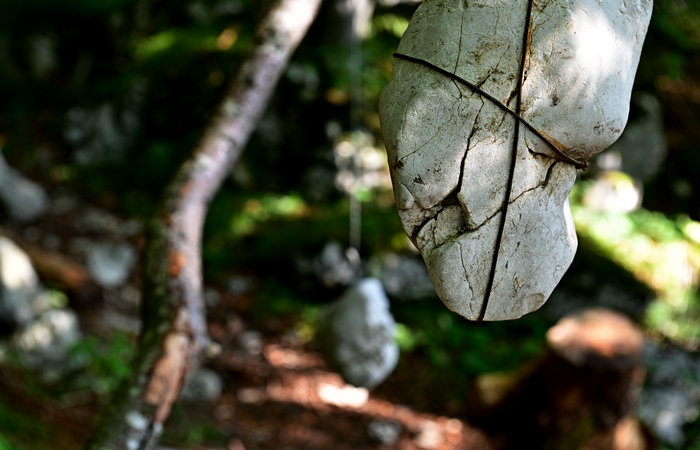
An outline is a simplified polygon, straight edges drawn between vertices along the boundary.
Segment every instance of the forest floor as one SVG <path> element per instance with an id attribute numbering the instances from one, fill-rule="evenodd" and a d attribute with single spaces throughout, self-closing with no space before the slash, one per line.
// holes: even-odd
<path id="1" fill-rule="evenodd" d="M 212 401 L 181 401 L 174 411 L 166 428 L 162 443 L 165 448 L 219 449 L 414 449 L 494 449 L 489 437 L 460 418 L 459 413 L 448 417 L 437 412 L 460 409 L 458 402 L 427 396 L 424 390 L 415 386 L 422 372 L 432 370 L 425 363 L 404 361 L 384 383 L 373 391 L 346 385 L 339 375 L 329 369 L 316 351 L 294 337 L 283 319 L 267 325 L 259 351 L 245 350 L 235 343 L 246 323 L 242 317 L 224 303 L 212 316 L 218 317 L 210 325 L 211 337 L 221 345 L 220 353 L 206 364 L 224 380 L 223 393 Z M 64 392 L 52 397 L 37 395 L 35 386 L 25 378 L 26 374 L 15 369 L 3 368 L 0 372 L 0 400 L 6 407 L 38 420 L 50 430 L 51 449 L 80 449 L 88 438 L 102 407 L 95 395 L 78 392 Z M 46 440 L 34 447 L 29 436 L 21 448 L 43 450 Z M 105 314 L 103 309 L 85 315 L 86 324 L 96 314 Z"/>
<path id="2" fill-rule="evenodd" d="M 428 361 L 414 354 L 403 355 L 399 365 L 386 381 L 373 390 L 350 386 L 328 367 L 310 341 L 300 338 L 295 330 L 296 318 L 281 315 L 260 317 L 252 309 L 255 291 L 236 295 L 220 288 L 217 303 L 208 311 L 210 334 L 218 352 L 204 364 L 216 372 L 223 382 L 223 392 L 213 400 L 181 401 L 173 411 L 161 441 L 164 448 L 219 449 L 433 449 L 493 449 L 492 439 L 464 421 L 464 403 L 451 392 L 449 384 L 456 380 L 439 381 Z M 33 424 L 19 422 L 14 434 L 21 436 L 12 449 L 77 449 L 84 445 L 108 399 L 99 397 L 92 389 L 75 389 L 63 380 L 48 387 L 42 384 L 40 376 L 8 364 L 0 366 L 0 406 L 14 415 L 32 419 Z M 69 298 L 69 305 L 77 313 L 83 336 L 96 335 L 108 340 L 111 333 L 124 331 L 115 329 L 115 323 L 123 325 L 133 343 L 138 325 L 138 302 L 118 298 L 105 299 L 106 290 L 91 290 L 80 299 Z M 62 243 L 39 258 L 57 254 L 79 267 L 84 263 L 69 242 L 81 234 L 73 222 L 79 218 L 72 215 L 46 218 L 30 230 L 21 228 L 6 230 L 24 244 L 31 240 L 39 247 L 49 234 Z M 138 264 L 130 278 L 131 289 L 138 289 Z M 137 248 L 143 245 L 143 238 L 139 235 L 130 239 Z M 42 280 L 55 287 L 61 280 Z M 244 343 L 244 336 L 253 336 L 252 342 Z"/>
<path id="3" fill-rule="evenodd" d="M 229 448 L 302 449 L 344 449 L 375 448 L 428 449 L 492 449 L 488 437 L 458 418 L 435 414 L 444 406 L 435 401 L 426 412 L 425 403 L 432 401 L 419 389 L 415 389 L 410 380 L 420 376 L 421 370 L 414 365 L 405 363 L 373 392 L 345 384 L 339 375 L 328 369 L 323 360 L 314 350 L 296 341 L 283 327 L 279 327 L 279 333 L 266 334 L 260 354 L 249 354 L 235 349 L 235 345 L 224 345 L 221 354 L 210 363 L 226 380 L 226 388 L 223 395 L 215 401 L 210 413 L 218 429 L 230 434 Z M 231 336 L 222 322 L 214 322 L 211 327 L 212 337 L 220 343 L 230 342 Z M 175 422 L 183 419 L 182 413 L 174 416 Z"/>

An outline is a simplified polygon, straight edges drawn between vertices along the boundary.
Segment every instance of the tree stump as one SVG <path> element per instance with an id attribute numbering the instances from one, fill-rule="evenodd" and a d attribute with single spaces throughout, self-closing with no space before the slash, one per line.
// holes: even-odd
<path id="1" fill-rule="evenodd" d="M 523 448 L 524 443 L 530 448 L 551 449 L 596 449 L 635 450 L 647 448 L 646 440 L 633 414 L 645 373 L 642 358 L 644 339 L 642 334 L 629 319 L 618 313 L 604 309 L 590 309 L 563 318 L 547 332 L 548 353 L 539 360 L 514 374 L 481 377 L 476 383 L 476 398 L 470 406 L 474 416 L 471 421 L 497 436 L 502 448 Z"/>

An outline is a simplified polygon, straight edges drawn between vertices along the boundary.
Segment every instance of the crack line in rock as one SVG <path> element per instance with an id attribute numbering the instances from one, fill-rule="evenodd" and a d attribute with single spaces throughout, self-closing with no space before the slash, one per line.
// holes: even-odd
<path id="1" fill-rule="evenodd" d="M 509 204 L 513 204 L 520 200 L 524 195 L 537 189 L 539 189 L 545 186 L 549 183 L 553 169 L 559 161 L 555 161 L 548 169 L 544 181 L 531 188 L 529 188 L 509 200 Z M 499 208 L 478 225 L 472 228 L 466 226 L 465 231 L 472 233 L 477 231 L 487 224 L 498 215 L 502 212 L 502 208 Z M 426 225 L 435 218 L 435 216 L 431 216 L 424 221 L 419 227 L 425 226 Z M 441 209 L 435 214 L 437 215 L 441 213 L 448 205 L 441 206 Z M 451 240 L 452 236 L 447 239 L 441 244 L 436 246 L 436 248 L 448 241 Z M 415 237 L 421 231 L 419 230 L 415 232 Z"/>
<path id="2" fill-rule="evenodd" d="M 396 58 L 401 59 L 427 67 L 463 84 L 475 92 L 486 98 L 502 110 L 514 117 L 518 123 L 521 123 L 542 140 L 558 155 L 558 159 L 562 160 L 573 165 L 579 169 L 585 169 L 589 166 L 589 162 L 578 160 L 568 155 L 560 148 L 535 127 L 513 110 L 484 90 L 463 78 L 425 60 L 407 55 L 402 54 L 397 52 L 392 55 Z"/>
<path id="3" fill-rule="evenodd" d="M 526 16 L 526 22 L 523 34 L 521 59 L 519 66 L 519 74 L 515 88 L 508 100 L 508 104 L 517 94 L 515 110 L 511 110 L 508 106 L 478 86 L 453 73 L 422 59 L 399 53 L 394 53 L 394 57 L 425 66 L 461 83 L 490 101 L 515 119 L 513 143 L 511 153 L 511 161 L 508 181 L 502 207 L 476 229 L 481 227 L 498 213 L 502 213 L 496 241 L 488 284 L 479 316 L 476 321 L 483 321 L 490 298 L 494 282 L 500 250 L 502 243 L 509 205 L 511 201 L 511 197 L 519 144 L 520 126 L 522 124 L 548 145 L 557 155 L 556 159 L 569 163 L 580 169 L 585 169 L 589 166 L 588 162 L 575 159 L 565 153 L 566 148 L 557 142 L 556 144 L 521 116 L 522 104 L 522 90 L 526 77 L 526 65 L 528 65 L 529 53 L 533 28 L 533 19 L 532 15 L 534 0 L 528 0 Z M 434 219 L 432 217 L 421 223 L 412 237 L 415 241 L 421 229 Z M 461 184 L 466 156 L 466 151 L 463 156 L 459 182 L 457 187 Z M 552 169 L 556 164 L 552 164 L 548 169 L 544 184 L 546 185 L 550 177 Z M 446 207 L 440 204 L 437 209 L 441 212 Z M 456 61 L 454 73 L 459 65 Z M 468 138 L 470 139 L 474 135 L 473 131 Z M 541 184 L 532 189 L 541 187 Z M 446 198 L 454 194 L 450 193 Z M 460 32 L 460 42 L 462 37 Z M 522 192 L 518 197 L 522 196 Z"/>
<path id="4" fill-rule="evenodd" d="M 555 161 L 548 167 L 546 172 L 545 179 L 541 182 L 530 188 L 524 190 L 519 194 L 515 197 L 510 199 L 509 204 L 513 204 L 518 200 L 524 195 L 537 189 L 541 188 L 545 186 L 549 183 L 553 169 L 559 161 Z"/>
<path id="5" fill-rule="evenodd" d="M 517 153 L 519 145 L 520 129 L 520 120 L 515 119 L 514 133 L 508 182 L 506 186 L 506 191 L 502 208 L 502 213 L 497 236 L 490 273 L 485 295 L 477 321 L 479 322 L 484 319 L 491 296 L 497 269 L 497 265 L 501 248 L 507 216 L 509 203 L 512 191 L 514 177 L 517 160 Z M 531 41 L 532 11 L 534 0 L 528 0 L 524 33 L 522 43 L 522 48 L 518 79 L 517 80 L 517 95 L 515 111 L 516 116 L 520 118 L 522 103 L 522 89 L 525 73 L 525 67 Z"/>
<path id="6" fill-rule="evenodd" d="M 411 236 L 411 241 L 416 244 L 418 236 L 425 226 L 426 226 L 433 220 L 437 221 L 435 217 L 443 211 L 445 207 L 442 205 L 437 205 L 437 207 L 431 208 L 427 211 L 431 213 L 436 210 L 436 212 L 427 217 L 416 227 L 415 227 Z"/>
<path id="7" fill-rule="evenodd" d="M 420 144 L 412 151 L 405 155 L 400 158 L 399 157 L 394 165 L 401 163 L 404 163 L 409 157 L 417 153 L 433 141 L 438 135 L 443 128 L 443 127 L 447 126 L 449 122 L 453 120 L 454 117 L 451 116 L 437 126 L 433 135 L 424 142 Z M 454 100 L 451 106 L 455 108 L 457 104 L 461 99 L 461 91 L 460 93 L 460 98 Z"/>
<path id="8" fill-rule="evenodd" d="M 465 168 L 466 160 L 471 144 L 471 140 L 476 133 L 480 129 L 475 125 L 477 125 L 480 115 L 485 105 L 482 98 L 482 104 L 477 113 L 471 128 L 470 133 L 467 139 L 467 143 L 461 160 L 459 177 L 457 185 L 455 188 L 447 197 L 451 195 L 458 195 L 461 190 L 462 185 L 463 181 Z"/>
<path id="9" fill-rule="evenodd" d="M 459 250 L 461 263 L 465 274 L 465 279 L 471 293 L 472 298 L 474 298 L 474 291 L 470 282 L 468 274 L 469 274 L 467 267 L 464 260 L 464 255 L 463 250 L 461 245 L 458 241 L 457 244 Z"/>
<path id="10" fill-rule="evenodd" d="M 458 53 L 457 57 L 455 61 L 455 66 L 453 70 L 456 73 L 460 58 L 461 58 L 462 42 L 463 36 L 463 32 L 464 20 L 465 10 L 463 9 L 461 14 L 460 29 L 460 34 L 458 46 Z"/>
<path id="11" fill-rule="evenodd" d="M 467 144 L 461 159 L 459 176 L 457 184 L 454 189 L 449 192 L 441 201 L 430 209 L 437 208 L 437 213 L 428 217 L 416 228 L 411 237 L 412 241 L 417 241 L 418 235 L 424 227 L 440 214 L 447 206 L 451 206 L 452 203 L 445 204 L 445 201 L 453 197 L 455 198 L 455 204 L 461 204 L 457 198 L 458 193 L 460 192 L 464 176 L 465 165 L 468 152 L 470 148 L 471 139 L 479 130 L 476 126 L 480 115 L 485 105 L 485 103 L 482 98 L 482 104 L 476 114 L 472 124 L 470 134 L 467 139 Z M 468 225 L 465 224 L 467 229 L 469 229 Z M 462 207 L 462 211 L 466 208 Z"/>

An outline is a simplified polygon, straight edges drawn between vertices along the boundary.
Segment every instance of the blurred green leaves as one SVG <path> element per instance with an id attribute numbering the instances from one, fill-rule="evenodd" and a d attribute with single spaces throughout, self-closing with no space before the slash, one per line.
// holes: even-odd
<path id="1" fill-rule="evenodd" d="M 49 441 L 52 434 L 57 431 L 50 428 L 34 417 L 23 413 L 1 402 L 0 403 L 0 450 L 20 450 L 24 448 L 40 448 L 39 445 L 50 445 Z M 34 447 L 27 447 L 19 444 L 32 445 Z"/>
<path id="2" fill-rule="evenodd" d="M 516 368 L 541 353 L 544 347 L 544 335 L 549 325 L 547 321 L 530 315 L 515 322 L 493 323 L 478 323 L 469 322 L 444 308 L 437 300 L 433 303 L 427 304 L 412 304 L 404 302 L 392 305 L 392 310 L 399 324 L 397 328 L 397 342 L 403 351 L 424 354 L 435 367 L 457 373 L 464 377 L 474 376 L 482 373 L 504 371 Z"/>
<path id="3" fill-rule="evenodd" d="M 94 336 L 89 336 L 83 339 L 73 347 L 70 355 L 78 366 L 83 367 L 78 375 L 71 380 L 73 389 L 88 389 L 101 396 L 112 393 L 129 374 L 131 357 L 133 350 L 133 338 L 123 333 L 117 333 L 107 341 Z"/>
<path id="4" fill-rule="evenodd" d="M 372 22 L 371 35 L 373 37 L 382 32 L 387 32 L 397 38 L 401 38 L 408 27 L 409 22 L 408 18 L 395 15 L 396 14 L 383 14 L 375 17 Z"/>
<path id="5" fill-rule="evenodd" d="M 658 298 L 648 308 L 645 320 L 651 330 L 693 348 L 700 345 L 700 296 L 700 247 L 695 239 L 696 230 L 700 229 L 700 224 L 683 215 L 672 219 L 661 213 L 641 208 L 630 213 L 598 212 L 584 207 L 580 202 L 581 195 L 590 185 L 586 182 L 579 182 L 572 194 L 572 211 L 579 237 L 585 243 L 590 244 L 608 258 L 631 273 L 655 292 Z"/>

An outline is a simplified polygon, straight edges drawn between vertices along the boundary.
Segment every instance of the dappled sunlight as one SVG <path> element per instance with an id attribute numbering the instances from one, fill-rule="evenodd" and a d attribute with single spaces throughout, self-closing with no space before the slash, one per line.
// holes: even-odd
<path id="1" fill-rule="evenodd" d="M 317 3 L 310 1 L 305 1 L 301 1 L 291 2 L 287 4 L 286 8 L 278 8 L 269 19 L 269 23 L 264 25 L 271 26 L 273 23 L 276 28 L 283 29 L 295 29 L 295 24 L 301 22 L 309 22 L 316 12 Z M 279 36 L 283 39 L 288 38 L 288 36 Z"/>
<path id="2" fill-rule="evenodd" d="M 579 8 L 573 12 L 566 26 L 576 30 L 572 39 L 574 46 L 573 50 L 581 70 L 582 84 L 593 90 L 605 79 L 620 74 L 620 68 L 629 67 L 633 53 L 633 43 L 618 33 L 608 17 L 606 17 L 601 11 Z"/>
<path id="3" fill-rule="evenodd" d="M 31 289 L 36 284 L 38 279 L 29 259 L 25 253 L 21 252 L 13 242 L 8 239 L 2 238 L 0 241 L 0 246 L 5 247 L 9 250 L 4 252 L 2 261 L 0 261 L 0 272 L 4 284 L 3 289 L 11 292 L 20 289 Z"/>
<path id="4" fill-rule="evenodd" d="M 327 384 L 323 383 L 318 388 L 318 394 L 320 399 L 326 403 L 337 406 L 344 407 L 351 407 L 355 408 L 363 406 L 368 400 L 369 396 L 369 392 L 367 388 L 360 388 L 348 385 L 346 385 L 339 387 L 332 384 Z"/>
<path id="5" fill-rule="evenodd" d="M 258 197 L 252 197 L 245 201 L 241 212 L 232 217 L 230 223 L 230 231 L 234 237 L 240 237 L 254 233 L 257 228 L 267 222 L 274 220 L 290 219 L 303 217 L 309 210 L 305 200 L 295 194 L 283 195 L 269 194 L 265 194 Z"/>
<path id="6" fill-rule="evenodd" d="M 599 2 L 588 0 L 560 7 L 548 2 L 534 17 L 531 42 L 531 51 L 524 89 L 523 107 L 525 118 L 569 149 L 567 153 L 572 157 L 587 159 L 604 150 L 618 138 L 625 126 L 629 111 L 630 96 L 651 8 L 646 9 L 631 6 L 626 10 L 612 2 Z"/>
<path id="7" fill-rule="evenodd" d="M 592 243 L 615 262 L 630 272 L 640 281 L 654 290 L 658 297 L 646 313 L 646 319 L 649 326 L 668 337 L 693 348 L 700 346 L 700 335 L 695 324 L 700 316 L 700 297 L 698 293 L 700 286 L 700 250 L 692 235 L 685 230 L 693 230 L 699 227 L 698 222 L 682 217 L 672 220 L 659 213 L 655 213 L 641 208 L 629 213 L 597 211 L 581 205 L 579 200 L 591 187 L 591 182 L 578 184 L 573 197 L 572 210 L 579 236 L 588 243 Z"/>
<path id="8" fill-rule="evenodd" d="M 299 347 L 278 342 L 265 345 L 263 350 L 264 360 L 257 362 L 256 382 L 243 387 L 234 387 L 219 399 L 213 409 L 219 420 L 235 422 L 241 431 L 240 437 L 246 441 L 258 439 L 271 449 L 275 446 L 304 445 L 298 448 L 329 448 L 340 433 L 346 443 L 356 442 L 352 448 L 367 448 L 366 433 L 373 434 L 372 428 L 390 428 L 395 435 L 396 442 L 391 448 L 422 448 L 438 450 L 487 449 L 491 447 L 484 435 L 458 418 L 432 415 L 408 406 L 398 405 L 386 400 L 367 389 L 355 387 L 344 382 L 338 374 L 328 370 L 318 354 Z M 384 390 L 404 389 L 399 383 L 388 381 Z M 224 349 L 223 360 L 228 360 L 225 354 L 231 350 Z"/>
<path id="9" fill-rule="evenodd" d="M 238 38 L 239 32 L 235 27 L 228 27 L 223 30 L 216 40 L 217 48 L 222 51 L 226 51 L 230 49 L 235 43 Z"/>

